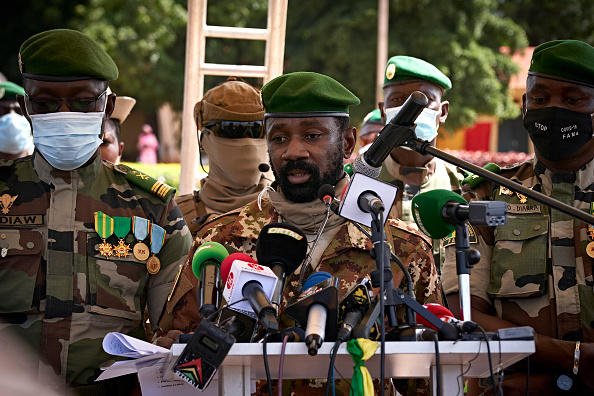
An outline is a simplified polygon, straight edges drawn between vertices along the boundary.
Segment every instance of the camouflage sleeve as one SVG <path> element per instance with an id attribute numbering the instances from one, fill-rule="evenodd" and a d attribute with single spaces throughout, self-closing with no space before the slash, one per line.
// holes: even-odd
<path id="1" fill-rule="evenodd" d="M 157 255 L 161 263 L 161 267 L 158 273 L 150 276 L 148 283 L 147 294 L 147 303 L 150 323 L 153 331 L 156 329 L 159 317 L 174 283 L 178 268 L 184 261 L 192 242 L 191 235 L 184 219 L 176 203 L 171 199 L 167 204 L 159 221 L 159 225 L 165 229 L 166 233 L 165 241 L 160 251 Z"/>

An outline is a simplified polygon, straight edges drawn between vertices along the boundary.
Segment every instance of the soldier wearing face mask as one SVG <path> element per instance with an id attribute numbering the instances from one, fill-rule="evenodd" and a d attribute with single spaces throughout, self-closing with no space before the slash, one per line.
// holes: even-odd
<path id="1" fill-rule="evenodd" d="M 23 43 L 19 52 L 19 65 L 23 78 L 24 95 L 16 95 L 24 114 L 31 124 L 35 149 L 31 156 L 12 161 L 0 161 L 0 318 L 3 322 L 0 331 L 16 333 L 40 358 L 33 370 L 45 387 L 71 387 L 76 395 L 128 395 L 136 385 L 135 376 L 125 376 L 95 383 L 101 366 L 110 364 L 115 358 L 103 351 L 102 340 L 110 332 L 118 332 L 142 339 L 146 338 L 143 317 L 146 306 L 154 328 L 191 243 L 190 234 L 182 215 L 172 198 L 175 190 L 136 170 L 101 160 L 100 151 L 106 118 L 113 113 L 115 96 L 107 93 L 108 81 L 118 78 L 118 67 L 99 44 L 80 32 L 66 29 L 57 29 L 36 34 Z M 48 373 L 55 375 L 55 381 L 44 381 Z"/>
<path id="2" fill-rule="evenodd" d="M 8 81 L 0 83 L 0 159 L 12 160 L 29 155 L 33 152 L 33 140 L 29 123 L 22 113 L 16 98 L 17 94 L 24 95 L 24 89 L 18 85 Z"/>
<path id="3" fill-rule="evenodd" d="M 271 183 L 272 174 L 269 170 L 267 148 L 263 130 L 264 110 L 261 102 L 260 91 L 245 82 L 230 76 L 227 81 L 207 91 L 202 100 L 195 104 L 194 114 L 199 133 L 200 149 L 208 155 L 209 170 L 208 175 L 200 181 L 200 189 L 190 194 L 177 198 L 177 202 L 193 234 L 206 222 L 214 217 L 242 206 L 255 199 L 262 190 Z"/>
<path id="4" fill-rule="evenodd" d="M 508 225 L 495 227 L 475 227 L 470 246 L 481 252 L 481 261 L 473 267 L 470 277 L 472 319 L 488 330 L 517 326 L 532 326 L 538 334 L 535 354 L 530 357 L 529 394 L 542 395 L 594 395 L 594 292 L 593 288 L 594 258 L 594 227 L 550 208 L 518 193 L 479 178 L 463 185 L 463 196 L 468 200 L 495 200 L 507 202 Z M 524 125 L 535 147 L 535 158 L 500 169 L 500 175 L 588 213 L 594 214 L 594 148 L 593 129 L 594 97 L 594 47 L 580 41 L 559 39 L 536 46 L 531 60 L 523 102 Z M 443 285 L 453 312 L 459 311 L 458 288 L 454 241 L 446 239 L 446 258 L 443 274 Z M 527 367 L 522 364 L 506 371 L 502 385 L 504 394 L 527 393 Z M 484 391 L 470 380 L 468 395 L 478 394 Z M 484 388 L 490 388 L 492 384 L 481 381 L 477 384 Z"/>
<path id="5" fill-rule="evenodd" d="M 423 92 L 428 97 L 428 104 L 416 120 L 415 133 L 419 139 L 427 140 L 434 147 L 440 124 L 445 123 L 449 110 L 449 102 L 441 100 L 444 93 L 452 87 L 450 79 L 433 65 L 421 59 L 405 56 L 395 56 L 389 59 L 385 71 L 383 91 L 384 91 L 384 102 L 378 102 L 384 124 L 388 122 L 397 114 L 408 97 L 415 91 Z M 406 222 L 412 227 L 417 228 L 411 209 L 412 199 L 420 193 L 436 189 L 445 189 L 460 193 L 463 174 L 456 167 L 430 155 L 423 155 L 405 147 L 395 147 L 384 162 L 378 179 L 393 184 L 399 188 L 397 197 L 390 214 Z M 443 254 L 440 250 L 440 240 L 434 240 L 434 257 L 437 264 L 443 261 Z"/>

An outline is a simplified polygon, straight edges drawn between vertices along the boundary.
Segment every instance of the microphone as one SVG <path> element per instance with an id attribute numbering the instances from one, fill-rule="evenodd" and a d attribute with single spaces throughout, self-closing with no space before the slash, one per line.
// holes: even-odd
<path id="1" fill-rule="evenodd" d="M 507 224 L 507 204 L 502 201 L 474 201 L 469 204 L 463 197 L 449 190 L 436 189 L 419 194 L 413 198 L 412 203 L 413 218 L 421 231 L 434 239 L 440 239 L 444 238 L 453 232 L 456 224 L 461 224 L 467 220 L 473 225 L 497 226 Z"/>
<path id="2" fill-rule="evenodd" d="M 300 265 L 306 256 L 308 244 L 306 236 L 298 227 L 284 223 L 270 223 L 263 227 L 258 237 L 256 244 L 256 256 L 259 264 L 271 268 L 278 279 L 271 301 L 275 306 L 278 312 L 282 302 L 283 294 L 286 278 L 292 274 Z"/>
<path id="3" fill-rule="evenodd" d="M 305 338 L 305 330 L 299 327 L 291 327 L 281 331 L 281 332 L 277 333 L 269 338 L 269 341 L 274 342 L 282 342 L 286 335 L 288 337 L 287 342 L 302 342 Z"/>
<path id="4" fill-rule="evenodd" d="M 258 170 L 263 173 L 265 173 L 269 171 L 270 170 L 270 166 L 269 165 L 265 163 L 261 163 L 258 167 Z"/>
<path id="5" fill-rule="evenodd" d="M 474 331 L 480 326 L 476 323 L 471 321 L 462 321 L 456 318 L 452 312 L 447 308 L 439 304 L 433 303 L 429 303 L 423 305 L 428 311 L 432 313 L 438 318 L 445 323 L 451 324 L 461 333 L 469 333 Z M 432 329 L 435 330 L 439 330 L 431 324 L 424 318 L 421 315 L 417 314 L 417 323 Z"/>
<path id="6" fill-rule="evenodd" d="M 335 189 L 329 184 L 323 184 L 318 191 L 318 197 L 326 206 L 330 205 L 335 197 Z"/>
<path id="7" fill-rule="evenodd" d="M 244 310 L 255 313 L 260 321 L 264 329 L 269 332 L 274 332 L 278 331 L 278 323 L 276 319 L 276 311 L 270 302 L 269 297 L 272 295 L 277 282 L 277 277 L 270 268 L 261 266 L 257 263 L 249 255 L 242 253 L 234 253 L 225 258 L 221 265 L 221 273 L 222 279 L 225 285 L 223 292 L 223 296 L 229 305 L 233 304 L 238 310 Z M 247 301 L 239 301 L 247 297 Z"/>
<path id="8" fill-rule="evenodd" d="M 199 316 L 203 319 L 208 317 L 217 311 L 220 303 L 221 289 L 219 270 L 222 262 L 229 254 L 227 250 L 222 244 L 214 242 L 210 242 L 202 245 L 196 250 L 192 260 L 192 270 L 199 282 L 197 296 L 199 307 Z"/>
<path id="9" fill-rule="evenodd" d="M 339 304 L 339 311 L 338 326 L 342 325 L 338 331 L 337 338 L 342 342 L 346 342 L 351 338 L 351 334 L 353 330 L 361 321 L 363 317 L 368 311 L 372 304 L 370 297 L 370 291 L 369 280 L 366 278 L 362 278 L 348 291 Z"/>
<path id="10" fill-rule="evenodd" d="M 401 109 L 383 129 L 369 148 L 364 154 L 357 156 L 353 163 L 354 172 L 364 174 L 373 178 L 377 178 L 381 170 L 381 165 L 395 147 L 402 145 L 411 138 L 416 138 L 413 128 L 415 120 L 428 104 L 428 98 L 421 92 L 417 91 L 412 93 L 403 105 Z"/>
<path id="11" fill-rule="evenodd" d="M 370 213 L 377 214 L 382 210 L 389 210 L 392 206 L 396 198 L 398 187 L 375 179 L 362 173 L 355 173 L 348 184 L 342 192 L 341 201 L 338 214 L 347 219 L 371 228 L 372 217 Z M 388 218 L 387 214 L 384 218 L 384 225 Z"/>
<path id="12" fill-rule="evenodd" d="M 304 282 L 302 294 L 294 297 L 287 302 L 285 313 L 291 318 L 301 325 L 306 324 L 305 343 L 308 348 L 308 352 L 311 356 L 315 356 L 322 344 L 327 332 L 329 335 L 328 339 L 334 338 L 336 334 L 338 289 L 338 278 L 334 277 L 328 273 L 320 271 L 313 274 Z"/>

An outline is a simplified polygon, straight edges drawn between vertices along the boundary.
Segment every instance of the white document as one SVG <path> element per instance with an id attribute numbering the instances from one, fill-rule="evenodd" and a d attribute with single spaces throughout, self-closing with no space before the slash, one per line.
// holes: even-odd
<path id="1" fill-rule="evenodd" d="M 104 351 L 112 355 L 123 356 L 125 357 L 138 358 L 159 353 L 169 353 L 168 349 L 119 333 L 115 332 L 110 332 L 105 336 L 102 344 Z"/>

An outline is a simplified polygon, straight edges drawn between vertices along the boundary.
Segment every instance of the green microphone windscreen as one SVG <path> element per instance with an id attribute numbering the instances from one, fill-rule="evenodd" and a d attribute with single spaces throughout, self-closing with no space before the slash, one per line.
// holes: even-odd
<path id="1" fill-rule="evenodd" d="M 421 231 L 433 239 L 443 239 L 455 230 L 455 226 L 444 221 L 442 217 L 442 209 L 447 203 L 451 201 L 467 205 L 467 201 L 460 195 L 449 190 L 437 189 L 421 193 L 414 197 L 412 201 L 412 212 L 415 222 Z"/>
<path id="2" fill-rule="evenodd" d="M 196 251 L 193 257 L 192 264 L 192 270 L 197 279 L 200 279 L 202 270 L 205 265 L 213 264 L 220 267 L 221 262 L 229 255 L 228 251 L 222 244 L 214 242 L 209 242 L 201 245 Z"/>

